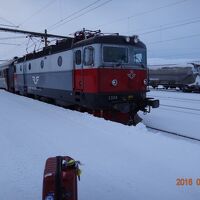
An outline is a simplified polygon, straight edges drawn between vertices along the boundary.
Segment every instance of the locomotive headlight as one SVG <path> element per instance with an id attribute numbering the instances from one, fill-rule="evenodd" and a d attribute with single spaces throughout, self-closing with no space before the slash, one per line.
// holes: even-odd
<path id="1" fill-rule="evenodd" d="M 147 85 L 147 79 L 144 79 L 143 83 L 144 81 L 144 85 Z"/>
<path id="2" fill-rule="evenodd" d="M 52 191 L 50 194 L 49 192 L 45 198 L 45 200 L 54 200 L 54 193 Z"/>
<path id="3" fill-rule="evenodd" d="M 51 195 L 47 195 L 45 199 L 46 200 L 54 200 L 54 197 Z"/>
<path id="4" fill-rule="evenodd" d="M 115 86 L 119 85 L 118 84 L 118 83 L 117 79 L 113 79 L 112 81 L 112 85 Z"/>
<path id="5" fill-rule="evenodd" d="M 126 37 L 125 39 L 128 44 L 130 41 L 130 37 Z"/>
<path id="6" fill-rule="evenodd" d="M 138 43 L 139 41 L 139 39 L 137 35 L 132 36 L 134 37 L 134 43 Z"/>

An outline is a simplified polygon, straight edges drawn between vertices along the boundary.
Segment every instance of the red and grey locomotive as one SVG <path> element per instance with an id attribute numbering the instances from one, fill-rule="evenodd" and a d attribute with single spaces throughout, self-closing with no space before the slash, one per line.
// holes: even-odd
<path id="1" fill-rule="evenodd" d="M 147 87 L 147 61 L 146 48 L 145 44 L 140 41 L 137 36 L 128 37 L 117 34 L 104 35 L 99 31 L 88 31 L 84 30 L 75 33 L 74 37 L 59 41 L 54 45 L 46 47 L 41 51 L 29 54 L 17 59 L 13 64 L 15 69 L 14 74 L 14 88 L 15 92 L 24 95 L 29 95 L 37 97 L 44 97 L 54 100 L 56 104 L 72 107 L 79 107 L 103 117 L 109 119 L 125 123 L 130 121 L 134 121 L 134 117 L 139 110 L 146 112 L 150 106 L 154 108 L 159 107 L 159 101 L 146 97 Z"/>

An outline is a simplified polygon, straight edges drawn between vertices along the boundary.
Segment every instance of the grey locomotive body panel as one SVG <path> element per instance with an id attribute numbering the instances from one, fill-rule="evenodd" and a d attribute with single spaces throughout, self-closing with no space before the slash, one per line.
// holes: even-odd
<path id="1" fill-rule="evenodd" d="M 38 92 L 44 89 L 60 90 L 65 91 L 72 91 L 73 88 L 72 83 L 73 58 L 72 54 L 72 50 L 67 50 L 69 51 L 65 51 L 58 53 L 54 54 L 22 62 L 16 64 L 16 77 L 17 75 L 16 83 L 16 87 L 19 91 L 23 91 L 25 87 L 29 93 L 32 94 L 36 94 L 38 89 Z"/>

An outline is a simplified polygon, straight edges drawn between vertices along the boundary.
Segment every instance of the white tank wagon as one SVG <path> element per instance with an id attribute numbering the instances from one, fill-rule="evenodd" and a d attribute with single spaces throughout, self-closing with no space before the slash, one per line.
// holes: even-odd
<path id="1" fill-rule="evenodd" d="M 150 69 L 149 72 L 149 85 L 153 87 L 153 88 L 157 88 L 160 84 L 161 85 L 167 89 L 170 88 L 177 88 L 177 87 L 186 92 L 196 91 L 200 91 L 200 64 L 192 63 L 191 63 L 187 66 L 180 67 L 182 66 L 165 67 L 154 69 Z"/>

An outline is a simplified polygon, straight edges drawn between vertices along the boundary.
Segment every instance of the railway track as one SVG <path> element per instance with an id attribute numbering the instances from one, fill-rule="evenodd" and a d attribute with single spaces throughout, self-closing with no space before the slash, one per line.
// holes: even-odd
<path id="1" fill-rule="evenodd" d="M 176 112 L 181 113 L 189 114 L 190 116 L 193 115 L 194 115 L 199 118 L 200 114 L 200 109 L 196 108 L 191 108 L 183 106 L 170 105 L 164 104 L 160 104 L 160 109 L 163 110 Z M 173 131 L 165 130 L 165 128 L 161 129 L 163 128 L 157 128 L 155 124 L 155 126 L 147 125 L 145 126 L 149 129 L 150 129 L 162 132 L 166 134 L 174 135 L 179 137 L 186 138 L 192 140 L 194 140 L 200 142 L 200 139 L 198 139 L 194 137 L 189 136 L 187 136 L 191 134 L 182 134 L 175 131 Z"/>
<path id="2" fill-rule="evenodd" d="M 149 126 L 146 126 L 147 128 L 151 130 L 155 130 L 161 132 L 172 135 L 183 138 L 191 140 L 200 142 L 200 139 L 199 139 L 192 137 L 186 136 L 178 133 L 165 130 L 153 127 Z"/>
<path id="3" fill-rule="evenodd" d="M 184 112 L 185 109 L 185 112 L 191 111 L 192 112 L 196 112 L 193 114 L 200 114 L 200 98 L 199 96 L 195 96 L 199 98 L 186 98 L 181 96 L 179 97 L 174 97 L 158 95 L 152 95 L 155 97 L 159 99 L 160 101 L 160 105 L 161 109 L 167 108 L 170 109 L 176 109 L 176 111 L 179 111 Z M 169 102 L 170 100 L 170 104 Z"/>
<path id="4" fill-rule="evenodd" d="M 183 92 L 182 90 L 178 89 L 170 89 L 158 88 L 156 89 L 150 88 L 150 91 L 155 91 L 168 92 L 173 92 L 171 93 L 175 92 L 180 93 L 193 94 L 199 94 L 200 92 L 199 91 L 187 92 Z"/>
<path id="5" fill-rule="evenodd" d="M 166 97 L 157 95 L 153 95 L 154 97 L 162 99 L 168 99 L 169 101 L 169 99 L 181 101 L 188 102 L 189 101 L 196 102 L 200 103 L 199 99 L 195 99 L 185 98 L 169 97 Z"/>
<path id="6" fill-rule="evenodd" d="M 200 95 L 191 93 L 191 94 L 182 93 L 178 92 L 166 92 L 162 90 L 157 92 L 152 90 L 150 95 L 160 100 L 160 107 L 155 112 L 148 116 L 140 116 L 143 118 L 143 122 L 149 130 L 155 133 L 160 132 L 166 135 L 172 135 L 196 141 L 200 142 L 199 128 L 198 127 L 200 116 Z"/>
<path id="7" fill-rule="evenodd" d="M 200 109 L 196 108 L 192 108 L 183 106 L 178 106 L 172 105 L 162 104 L 161 102 L 160 107 L 159 109 L 162 110 L 168 111 L 172 111 L 178 113 L 176 112 L 181 113 L 183 113 L 193 115 L 200 116 Z"/>
<path id="8" fill-rule="evenodd" d="M 172 105 L 160 104 L 160 106 L 168 107 L 171 108 L 175 108 L 187 110 L 195 111 L 200 112 L 200 109 L 194 108 L 185 107 L 181 106 L 176 106 Z"/>
<path id="9" fill-rule="evenodd" d="M 168 89 L 158 88 L 156 89 L 150 88 L 150 91 L 160 91 L 164 92 L 162 91 L 167 92 L 181 92 L 179 93 L 183 92 L 181 90 L 173 89 Z"/>

